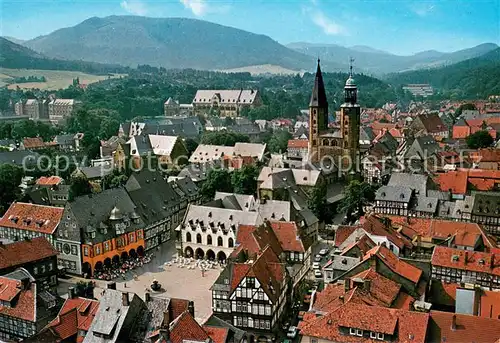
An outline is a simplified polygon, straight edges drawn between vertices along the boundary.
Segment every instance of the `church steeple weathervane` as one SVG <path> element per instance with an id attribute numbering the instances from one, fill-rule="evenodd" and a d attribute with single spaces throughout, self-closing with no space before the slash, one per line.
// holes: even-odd
<path id="1" fill-rule="evenodd" d="M 347 103 L 356 104 L 357 100 L 357 89 L 354 78 L 353 77 L 353 64 L 354 60 L 351 56 L 349 59 L 349 76 L 346 82 L 344 91 L 345 99 L 345 103 Z"/>

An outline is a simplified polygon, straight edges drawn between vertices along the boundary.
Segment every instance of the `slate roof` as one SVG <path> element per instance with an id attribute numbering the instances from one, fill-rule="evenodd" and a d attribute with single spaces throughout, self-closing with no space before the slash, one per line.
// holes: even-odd
<path id="1" fill-rule="evenodd" d="M 429 176 L 420 174 L 398 173 L 392 173 L 387 185 L 390 186 L 409 187 L 416 191 L 419 195 L 426 195 L 428 180 L 429 182 Z"/>
<path id="2" fill-rule="evenodd" d="M 13 165 L 23 166 L 23 163 L 28 166 L 36 165 L 37 160 L 40 156 L 38 153 L 27 150 L 15 150 L 13 151 L 0 151 L 0 164 L 6 163 L 7 164 L 15 164 Z"/>
<path id="3" fill-rule="evenodd" d="M 135 211 L 148 226 L 158 221 L 168 218 L 174 211 L 175 206 L 178 206 L 181 200 L 179 195 L 175 191 L 170 184 L 165 181 L 159 172 L 153 172 L 143 168 L 141 171 L 132 173 L 124 188 L 128 193 L 135 207 Z"/>
<path id="4" fill-rule="evenodd" d="M 375 201 L 387 201 L 402 202 L 409 203 L 412 193 L 412 188 L 405 186 L 381 186 L 376 192 Z"/>
<path id="5" fill-rule="evenodd" d="M 144 221 L 138 217 L 139 223 L 135 223 L 130 220 L 135 210 L 135 205 L 123 187 L 106 190 L 100 193 L 79 196 L 69 203 L 68 205 L 75 217 L 79 228 L 83 230 L 85 241 L 94 243 L 108 240 L 115 236 L 114 228 L 111 229 L 109 220 L 111 212 L 116 206 L 125 219 L 130 221 L 130 225 L 126 227 L 125 231 L 130 232 L 144 227 Z M 100 229 L 104 227 L 109 229 L 106 234 Z M 95 238 L 91 238 L 91 232 L 95 232 Z"/>
<path id="6" fill-rule="evenodd" d="M 205 180 L 212 169 L 220 168 L 221 167 L 214 162 L 206 162 L 204 163 L 191 163 L 185 167 L 179 172 L 178 177 L 187 177 L 197 183 Z"/>
<path id="7" fill-rule="evenodd" d="M 93 167 L 79 167 L 80 172 L 83 173 L 88 180 L 99 179 L 104 177 L 105 176 L 112 174 L 113 170 L 108 166 L 95 166 Z"/>

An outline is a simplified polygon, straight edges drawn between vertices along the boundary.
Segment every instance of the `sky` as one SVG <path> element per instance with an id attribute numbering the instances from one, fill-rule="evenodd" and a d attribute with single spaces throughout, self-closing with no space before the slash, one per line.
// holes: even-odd
<path id="1" fill-rule="evenodd" d="M 111 15 L 137 15 L 155 17 L 184 17 L 201 19 L 269 36 L 281 43 L 302 42 L 336 44 L 345 46 L 364 45 L 401 55 L 407 55 L 426 50 L 453 51 L 488 42 L 500 44 L 500 0 L 291 0 L 72 0 L 0 0 L 0 35 L 9 36 L 21 39 L 29 39 L 66 27 L 73 26 L 90 17 L 103 17 Z"/>

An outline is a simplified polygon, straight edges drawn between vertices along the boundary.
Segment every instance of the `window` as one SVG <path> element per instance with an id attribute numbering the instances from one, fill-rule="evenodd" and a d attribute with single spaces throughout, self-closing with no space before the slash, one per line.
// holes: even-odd
<path id="1" fill-rule="evenodd" d="M 186 234 L 186 242 L 191 242 L 191 235 L 188 231 Z"/>
<path id="2" fill-rule="evenodd" d="M 380 340 L 384 340 L 384 334 L 382 333 L 377 333 L 377 339 Z"/>
<path id="3" fill-rule="evenodd" d="M 94 232 L 91 233 L 91 238 L 94 239 L 96 238 L 96 233 Z"/>
<path id="4" fill-rule="evenodd" d="M 202 243 L 202 239 L 201 234 L 197 234 L 196 239 L 196 243 L 200 244 Z"/>
<path id="5" fill-rule="evenodd" d="M 100 255 L 101 251 L 100 250 L 100 246 L 95 246 L 95 255 Z"/>
<path id="6" fill-rule="evenodd" d="M 313 338 L 311 339 L 311 343 L 318 343 L 318 340 Z"/>
<path id="7" fill-rule="evenodd" d="M 223 241 L 222 237 L 218 237 L 217 242 L 217 246 L 223 246 Z"/>
<path id="8" fill-rule="evenodd" d="M 370 338 L 375 339 L 377 338 L 377 333 L 375 332 L 370 332 Z"/>
<path id="9" fill-rule="evenodd" d="M 42 274 L 45 273 L 46 269 L 45 265 L 42 265 L 41 268 L 41 272 Z"/>
<path id="10" fill-rule="evenodd" d="M 259 315 L 264 315 L 265 313 L 265 309 L 263 304 L 259 304 Z"/>
<path id="11" fill-rule="evenodd" d="M 109 241 L 105 241 L 107 242 L 104 242 L 104 252 L 108 252 L 110 249 Z"/>
<path id="12" fill-rule="evenodd" d="M 213 236 L 209 235 L 207 237 L 207 245 L 212 245 L 212 237 Z"/>
<path id="13" fill-rule="evenodd" d="M 137 239 L 139 240 L 143 239 L 143 234 L 142 230 L 138 231 L 137 232 Z M 137 221 L 138 223 L 138 218 Z"/>
<path id="14" fill-rule="evenodd" d="M 34 267 L 33 270 L 33 272 L 35 275 L 38 274 L 38 267 Z"/>
<path id="15" fill-rule="evenodd" d="M 135 242 L 135 237 L 134 233 L 130 233 L 129 236 L 129 242 L 131 243 Z"/>
<path id="16" fill-rule="evenodd" d="M 230 247 L 234 247 L 234 240 L 231 238 L 229 238 L 228 241 L 228 246 Z"/>
<path id="17" fill-rule="evenodd" d="M 51 261 L 48 265 L 48 270 L 51 271 L 53 270 L 53 264 Z"/>
<path id="18" fill-rule="evenodd" d="M 78 250 L 76 245 L 72 245 L 71 248 L 71 254 L 74 255 L 78 255 Z"/>
<path id="19" fill-rule="evenodd" d="M 83 250 L 84 250 L 84 256 L 88 256 L 89 254 L 89 250 L 87 246 L 85 246 Z"/>
<path id="20" fill-rule="evenodd" d="M 56 248 L 58 252 L 62 252 L 62 243 L 56 243 Z"/>
<path id="21" fill-rule="evenodd" d="M 249 288 L 255 288 L 255 278 L 251 277 L 247 277 L 246 282 L 246 286 Z"/>

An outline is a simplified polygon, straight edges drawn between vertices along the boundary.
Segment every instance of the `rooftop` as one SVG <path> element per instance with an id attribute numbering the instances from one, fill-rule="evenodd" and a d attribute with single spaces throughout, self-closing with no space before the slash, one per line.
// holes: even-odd
<path id="1" fill-rule="evenodd" d="M 58 253 L 46 238 L 42 237 L 38 237 L 30 240 L 22 240 L 6 245 L 0 244 L 0 269 L 15 267 L 24 265 L 24 264 L 54 256 L 57 256 Z"/>
<path id="2" fill-rule="evenodd" d="M 9 208 L 2 218 L 0 220 L 0 226 L 23 230 L 34 231 L 47 234 L 53 234 L 62 218 L 64 208 L 30 204 L 28 203 L 14 202 Z"/>

